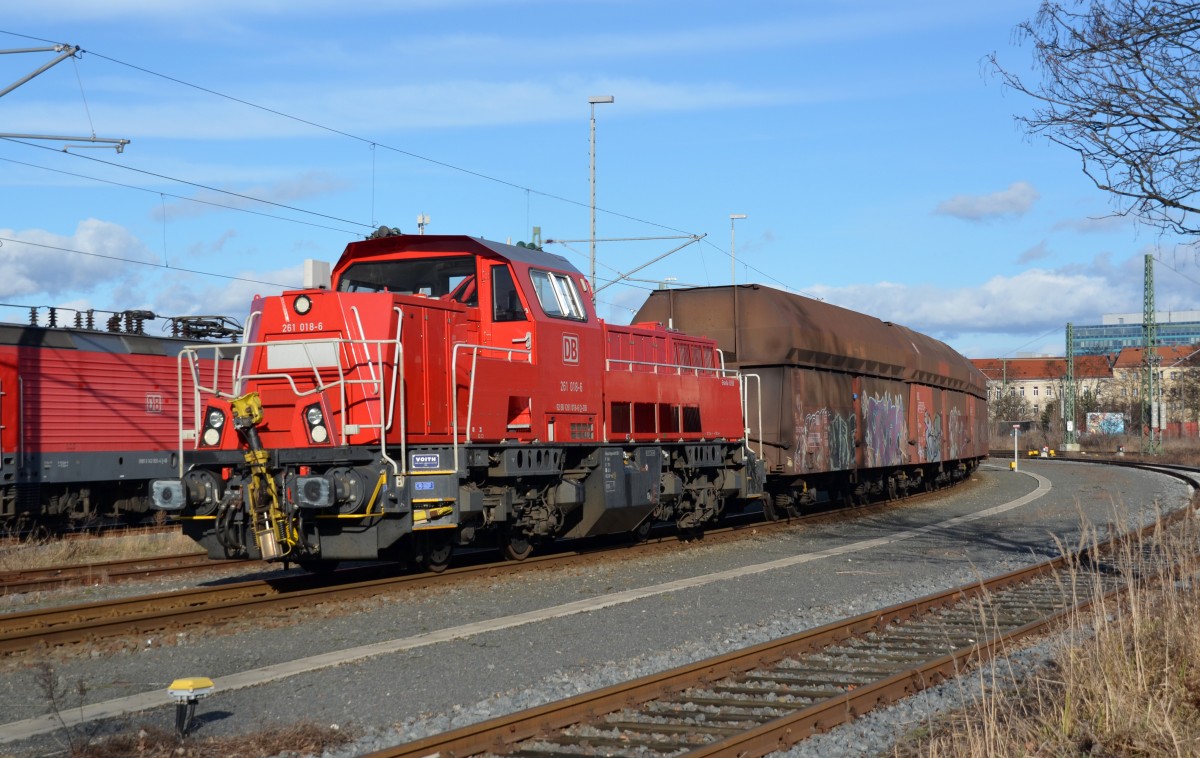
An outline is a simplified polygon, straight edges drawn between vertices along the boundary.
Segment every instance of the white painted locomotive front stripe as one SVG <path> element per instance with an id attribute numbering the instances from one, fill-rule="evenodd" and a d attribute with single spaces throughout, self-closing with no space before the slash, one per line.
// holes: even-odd
<path id="1" fill-rule="evenodd" d="M 223 692 L 269 683 L 297 675 L 382 655 L 397 653 L 542 621 L 585 613 L 670 593 L 871 549 L 908 540 L 925 534 L 997 515 L 1025 505 L 1046 495 L 1053 485 L 1045 478 L 1029 471 L 1019 471 L 1039 482 L 1037 488 L 1019 499 L 974 513 L 903 531 L 888 536 L 762 563 L 609 594 L 524 613 L 437 630 L 409 637 L 375 643 L 284 662 L 215 678 L 215 699 Z M 0 725 L 0 744 L 38 736 L 78 724 L 106 718 L 112 718 L 167 705 L 163 689 L 66 710 L 61 713 Z"/>

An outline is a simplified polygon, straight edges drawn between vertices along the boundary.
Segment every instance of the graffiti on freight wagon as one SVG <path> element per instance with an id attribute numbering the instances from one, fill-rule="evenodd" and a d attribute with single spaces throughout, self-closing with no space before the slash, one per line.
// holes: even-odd
<path id="1" fill-rule="evenodd" d="M 969 435 L 967 419 L 958 408 L 951 408 L 948 413 L 947 428 L 947 455 L 949 459 L 956 459 L 962 457 L 966 454 Z"/>
<path id="2" fill-rule="evenodd" d="M 927 409 L 921 408 L 922 429 L 918 434 L 918 460 L 928 462 L 942 461 L 941 449 L 942 445 L 942 418 L 940 413 L 930 414 Z"/>
<path id="3" fill-rule="evenodd" d="M 899 465 L 906 463 L 906 453 L 907 429 L 904 402 L 904 398 L 884 392 L 882 396 L 878 395 L 867 398 L 863 408 L 866 466 L 871 467 Z"/>
<path id="4" fill-rule="evenodd" d="M 804 413 L 802 408 L 798 409 L 798 418 L 803 418 L 803 424 L 796 429 L 797 442 L 796 467 L 800 472 L 815 472 L 850 469 L 854 466 L 854 443 L 856 424 L 853 414 L 841 415 L 827 407 L 810 413 Z"/>

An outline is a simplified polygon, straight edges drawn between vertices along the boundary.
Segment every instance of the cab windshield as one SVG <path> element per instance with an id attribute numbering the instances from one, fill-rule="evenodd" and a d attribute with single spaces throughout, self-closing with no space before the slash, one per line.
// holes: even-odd
<path id="1" fill-rule="evenodd" d="M 471 255 L 411 260 L 367 261 L 352 264 L 339 278 L 337 289 L 344 292 L 386 292 L 408 295 L 416 295 L 453 300 L 472 306 L 477 305 L 477 294 L 475 286 L 475 258 Z"/>

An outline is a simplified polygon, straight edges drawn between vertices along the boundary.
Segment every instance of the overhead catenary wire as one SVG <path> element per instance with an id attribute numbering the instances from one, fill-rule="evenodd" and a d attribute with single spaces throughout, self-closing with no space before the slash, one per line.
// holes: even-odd
<path id="1" fill-rule="evenodd" d="M 590 207 L 590 203 L 575 200 L 527 186 L 387 144 L 238 97 L 93 51 L 80 49 L 79 54 L 85 53 L 118 65 L 254 109 L 321 130 L 444 168 L 526 192 L 580 207 Z M 645 219 L 597 207 L 597 210 L 611 216 L 685 234 L 689 232 Z M 59 44 L 53 41 L 0 29 L 2 33 L 50 44 Z"/>
<path id="2" fill-rule="evenodd" d="M 248 195 L 166 175 L 86 155 L 74 153 L 66 153 L 73 157 L 156 178 L 179 183 L 205 190 L 300 213 L 371 229 L 370 223 L 355 221 L 334 216 Z M 8 141 L 57 153 L 61 151 L 48 146 L 27 142 L 12 138 L 2 138 Z"/>
<path id="3" fill-rule="evenodd" d="M 0 236 L 0 243 L 11 243 L 104 259 L 162 269 L 169 269 L 173 272 L 184 273 L 223 279 L 257 284 L 288 289 L 298 289 L 299 285 L 260 280 L 177 267 L 169 267 L 162 263 L 153 261 L 146 261 L 80 250 L 14 238 Z"/>
<path id="4" fill-rule="evenodd" d="M 0 156 L 0 161 L 106 184 L 167 197 L 179 200 L 273 219 L 348 234 L 357 234 L 358 232 L 297 219 L 285 217 L 245 208 L 220 203 L 213 201 L 184 196 L 129 184 L 26 162 Z"/>
<path id="5" fill-rule="evenodd" d="M 374 189 L 375 151 L 380 148 L 417 160 L 525 192 L 528 216 L 529 197 L 534 194 L 579 207 L 590 207 L 590 204 L 543 191 L 364 137 L 217 90 L 96 52 L 80 49 L 79 55 L 86 53 L 114 64 L 151 76 L 323 131 L 357 141 L 369 146 L 372 152 L 372 193 Z M 371 222 L 365 223 L 328 215 L 206 185 L 75 153 L 69 153 L 74 156 L 153 177 L 272 206 L 366 228 L 374 228 L 374 195 L 372 194 Z M 693 236 L 699 236 L 678 228 L 619 212 L 597 207 L 596 210 L 609 216 Z M 770 274 L 743 261 L 746 268 L 786 290 L 808 295 Z M 49 44 L 59 44 L 51 40 L 0 29 L 1 33 Z M 703 243 L 724 255 L 732 254 L 704 238 Z M 9 140 L 49 150 L 53 148 L 15 140 Z M 217 203 L 207 203 L 217 207 L 234 208 Z M 273 218 L 282 218 L 266 214 L 258 214 Z M 202 202 L 207 202 L 188 198 L 179 198 Z M 291 219 L 281 219 L 303 223 Z"/>

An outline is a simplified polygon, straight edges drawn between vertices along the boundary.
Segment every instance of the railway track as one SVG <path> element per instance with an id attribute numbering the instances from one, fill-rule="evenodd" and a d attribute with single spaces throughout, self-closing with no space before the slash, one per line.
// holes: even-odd
<path id="1" fill-rule="evenodd" d="M 974 663 L 987 660 L 1017 640 L 1049 630 L 1069 615 L 1132 589 L 1108 558 L 1119 545 L 1114 539 L 1102 550 L 1087 550 L 990 579 L 679 668 L 374 753 L 370 758 L 410 758 L 435 755 L 449 758 L 495 752 L 532 758 L 598 753 L 608 755 L 757 756 L 784 749 L 806 738 L 956 675 Z M 1139 540 L 1152 565 L 1156 559 L 1151 525 L 1120 539 Z M 1198 486 L 1196 471 L 1154 466 Z M 1182 521 L 1195 512 L 1190 507 L 1173 513 L 1164 522 Z M 1197 558 L 1193 556 L 1188 570 L 1195 571 Z"/>
<path id="2" fill-rule="evenodd" d="M 162 534 L 178 533 L 179 527 L 173 524 L 149 524 L 141 525 L 115 522 L 63 528 L 53 528 L 46 526 L 41 526 L 30 529 L 14 530 L 7 530 L 0 534 L 0 547 L 19 546 L 31 541 L 46 540 L 58 540 L 63 541 L 93 539 L 108 537 L 143 536 Z"/>
<path id="3" fill-rule="evenodd" d="M 376 596 L 386 592 L 430 589 L 459 581 L 471 581 L 517 571 L 532 571 L 586 564 L 606 554 L 628 556 L 632 552 L 683 548 L 683 544 L 673 537 L 655 539 L 641 544 L 616 546 L 533 557 L 519 563 L 499 561 L 454 568 L 440 574 L 400 574 L 396 564 L 379 564 L 337 571 L 330 575 L 300 574 L 267 580 L 257 580 L 135 597 L 78 604 L 0 615 L 0 654 L 7 655 L 34 649 L 157 633 L 167 630 L 255 617 L 265 611 L 283 612 L 329 602 L 339 602 Z M 753 528 L 785 528 L 788 522 L 718 529 L 706 535 L 707 540 L 735 539 L 747 536 Z"/>
<path id="4" fill-rule="evenodd" d="M 425 590 L 458 581 L 471 581 L 519 571 L 535 571 L 586 564 L 606 555 L 625 558 L 640 553 L 687 548 L 671 530 L 639 544 L 609 541 L 577 550 L 533 557 L 521 562 L 477 562 L 435 574 L 402 573 L 397 564 L 377 564 L 340 570 L 328 575 L 299 573 L 283 577 L 11 613 L 0 614 L 0 655 L 11 655 L 30 650 L 111 639 L 148 635 L 204 624 L 215 624 L 253 617 L 265 611 L 284 612 L 323 603 L 349 601 L 395 591 Z M 938 496 L 938 492 L 917 494 L 898 501 L 882 501 L 850 510 L 835 509 L 772 522 L 748 518 L 703 534 L 707 543 L 752 537 L 759 530 L 785 529 L 797 524 L 863 516 Z"/>
<path id="5" fill-rule="evenodd" d="M 113 583 L 183 575 L 215 570 L 231 566 L 243 566 L 248 562 L 239 560 L 215 561 L 202 552 L 190 552 L 168 556 L 129 559 L 32 569 L 0 573 L 0 593 L 13 594 L 60 589 L 72 586 Z"/>

